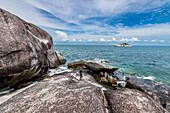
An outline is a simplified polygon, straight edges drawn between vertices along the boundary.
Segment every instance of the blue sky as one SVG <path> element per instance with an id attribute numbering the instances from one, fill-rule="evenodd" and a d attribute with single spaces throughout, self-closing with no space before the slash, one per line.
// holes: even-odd
<path id="1" fill-rule="evenodd" d="M 45 30 L 53 37 L 54 43 L 83 43 L 114 44 L 118 43 L 127 42 L 134 44 L 141 45 L 170 45 L 170 0 L 0 0 L 0 7 L 22 18 L 27 21 L 32 23 L 40 27 Z"/>

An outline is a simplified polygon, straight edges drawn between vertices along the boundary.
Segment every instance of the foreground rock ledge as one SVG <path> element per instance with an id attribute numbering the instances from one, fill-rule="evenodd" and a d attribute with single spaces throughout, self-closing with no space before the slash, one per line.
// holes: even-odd
<path id="1" fill-rule="evenodd" d="M 17 112 L 21 113 L 26 112 L 46 112 L 67 113 L 71 112 L 82 113 L 109 113 L 113 112 L 120 113 L 128 113 L 137 112 L 144 113 L 148 112 L 161 113 L 167 112 L 159 104 L 150 97 L 144 93 L 137 90 L 132 89 L 112 90 L 106 88 L 99 84 L 92 76 L 87 73 L 82 73 L 81 77 L 78 71 L 77 73 L 66 73 L 61 75 L 57 75 L 53 77 L 47 78 L 39 82 L 37 82 L 26 87 L 9 94 L 0 97 L 0 111 L 7 112 Z"/>

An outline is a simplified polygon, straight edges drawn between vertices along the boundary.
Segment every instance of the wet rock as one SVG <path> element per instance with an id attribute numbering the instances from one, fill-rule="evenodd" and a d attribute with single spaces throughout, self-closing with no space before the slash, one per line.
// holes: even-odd
<path id="1" fill-rule="evenodd" d="M 111 90 L 99 84 L 92 76 L 87 73 L 82 73 L 81 80 L 78 73 L 65 73 L 65 74 L 53 76 L 32 84 L 23 88 L 6 95 L 0 96 L 0 111 L 7 112 L 15 112 L 19 113 L 26 112 L 53 112 L 66 113 L 70 112 L 81 113 L 110 113 L 114 112 L 118 113 L 119 112 L 123 113 L 132 112 L 139 112 L 143 113 L 148 112 L 152 112 L 163 113 L 164 109 L 155 101 L 147 95 L 140 91 L 131 89 L 115 90 Z"/>
<path id="2" fill-rule="evenodd" d="M 108 84 L 108 80 L 104 77 L 103 78 L 102 76 L 100 81 L 103 83 Z"/>
<path id="3" fill-rule="evenodd" d="M 91 61 L 79 60 L 81 61 L 76 61 L 68 64 L 68 68 L 77 69 L 88 69 L 94 72 L 100 73 L 101 72 L 107 72 L 112 73 L 117 70 L 118 70 L 118 67 L 114 67 L 112 66 L 106 65 L 99 63 Z"/>
<path id="4" fill-rule="evenodd" d="M 76 61 L 74 62 L 68 63 L 68 68 L 71 68 L 77 70 L 82 69 L 86 69 L 85 65 L 84 67 L 84 62 L 86 61 L 83 60 L 78 60 L 80 61 Z"/>
<path id="5" fill-rule="evenodd" d="M 111 84 L 117 84 L 117 80 L 112 77 L 113 76 L 108 76 L 107 80 L 108 78 L 108 83 Z"/>
<path id="6" fill-rule="evenodd" d="M 108 74 L 106 71 L 104 74 L 105 79 L 106 78 L 107 79 L 109 75 Z"/>
<path id="7" fill-rule="evenodd" d="M 100 72 L 100 75 L 103 76 L 104 76 L 104 72 Z"/>
<path id="8" fill-rule="evenodd" d="M 151 97 L 144 93 L 140 91 L 132 89 L 123 89 L 119 90 L 108 90 L 104 91 L 105 93 L 105 97 L 107 98 L 109 105 L 112 109 L 112 112 L 115 113 L 165 113 L 166 111 L 162 106 L 151 98 Z"/>
<path id="9" fill-rule="evenodd" d="M 119 67 L 115 67 L 111 66 L 98 63 L 94 62 L 84 62 L 85 67 L 93 71 L 94 72 L 110 72 L 111 73 L 119 69 L 117 68 Z"/>
<path id="10" fill-rule="evenodd" d="M 47 72 L 49 67 L 56 67 L 61 64 L 58 63 L 59 59 L 57 59 L 57 56 L 54 50 L 52 39 L 52 38 L 48 33 L 36 26 L 23 20 L 16 16 L 2 9 L 0 9 L 0 88 L 22 81 L 30 79 L 34 77 L 37 77 L 42 75 Z"/>
<path id="11" fill-rule="evenodd" d="M 101 63 L 112 63 L 109 61 L 105 60 L 101 60 Z"/>
<path id="12" fill-rule="evenodd" d="M 66 63 L 66 59 L 63 55 L 63 54 L 57 51 L 56 50 L 56 54 L 59 64 L 61 65 Z"/>
<path id="13" fill-rule="evenodd" d="M 129 77 L 129 81 L 128 79 L 126 86 L 127 88 L 136 89 L 137 89 L 147 94 L 152 98 L 159 103 L 166 109 L 170 112 L 170 87 L 163 84 L 158 83 L 148 79 L 145 79 L 133 77 Z"/>

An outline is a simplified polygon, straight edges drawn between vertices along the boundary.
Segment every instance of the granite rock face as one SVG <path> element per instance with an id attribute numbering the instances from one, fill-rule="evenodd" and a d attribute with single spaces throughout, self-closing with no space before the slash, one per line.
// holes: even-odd
<path id="1" fill-rule="evenodd" d="M 8 85 L 35 77 L 39 76 L 47 72 L 47 71 L 49 67 L 53 68 L 57 67 L 60 63 L 58 59 L 57 60 L 57 55 L 55 51 L 54 51 L 52 39 L 50 35 L 46 32 L 38 27 L 30 23 L 28 23 L 16 16 L 2 9 L 0 9 L 0 88 Z"/>
<path id="2" fill-rule="evenodd" d="M 142 113 L 151 112 L 160 113 L 164 113 L 165 111 L 160 104 L 155 101 L 147 95 L 140 91 L 132 89 L 113 90 L 106 88 L 98 83 L 90 74 L 83 72 L 81 76 L 79 72 L 73 73 L 67 73 L 50 77 L 38 82 L 36 82 L 24 88 L 18 90 L 6 95 L 0 97 L 0 111 L 7 112 L 15 112 L 19 113 L 26 112 L 47 112 L 66 113 L 70 112 L 79 113 L 110 113 L 114 112 L 119 113 L 117 112 L 126 113 L 132 113 L 132 111 Z"/>
<path id="3" fill-rule="evenodd" d="M 137 89 L 147 94 L 152 98 L 163 106 L 166 110 L 170 112 L 170 86 L 169 86 L 155 82 L 151 80 L 147 79 L 138 78 L 134 77 L 130 77 L 128 81 L 127 82 L 126 87 L 129 88 L 133 89 Z"/>
<path id="4" fill-rule="evenodd" d="M 109 91 L 105 91 L 105 94 L 109 102 L 109 104 L 113 111 L 113 113 L 162 113 L 167 112 L 162 108 L 164 107 L 160 107 L 160 104 L 155 101 L 149 96 L 146 94 L 140 91 L 132 89 L 120 89 L 122 90 Z"/>

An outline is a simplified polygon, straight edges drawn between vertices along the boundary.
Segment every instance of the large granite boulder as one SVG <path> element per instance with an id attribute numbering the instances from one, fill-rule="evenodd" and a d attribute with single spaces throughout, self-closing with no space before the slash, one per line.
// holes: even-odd
<path id="1" fill-rule="evenodd" d="M 137 89 L 147 94 L 152 98 L 159 103 L 166 109 L 170 112 L 170 86 L 165 85 L 160 83 L 155 82 L 152 80 L 139 78 L 133 77 L 129 77 L 129 78 L 126 85 L 127 88 L 136 89 Z"/>
<path id="2" fill-rule="evenodd" d="M 122 90 L 109 91 L 105 91 L 105 94 L 109 102 L 109 104 L 113 111 L 111 112 L 116 113 L 162 113 L 166 112 L 163 107 L 162 108 L 158 102 L 153 100 L 151 97 L 144 93 L 140 91 L 132 89 L 120 89 Z"/>
<path id="3" fill-rule="evenodd" d="M 50 112 L 63 113 L 67 113 L 71 112 L 76 113 L 113 113 L 111 112 L 120 113 L 130 113 L 134 112 L 139 113 L 147 113 L 145 112 L 152 113 L 150 112 L 159 113 L 164 113 L 165 111 L 160 104 L 155 101 L 146 94 L 140 91 L 131 89 L 115 90 L 108 89 L 101 85 L 89 74 L 84 72 L 80 74 L 78 71 L 74 73 L 67 73 L 50 77 L 38 82 L 34 82 L 34 83 L 24 88 L 18 90 L 6 95 L 0 96 L 0 111 L 7 112 L 15 112 L 19 113 L 26 112 L 38 112 L 45 113 Z"/>
<path id="4" fill-rule="evenodd" d="M 57 53 L 54 51 L 52 39 L 50 35 L 46 32 L 38 27 L 30 23 L 28 23 L 16 16 L 2 9 L 0 9 L 0 88 L 5 86 L 11 84 L 25 80 L 42 75 L 42 74 L 46 73 L 49 67 L 54 68 L 58 66 L 61 63 L 57 57 Z M 63 58 L 65 57 L 61 57 L 59 58 Z"/>

